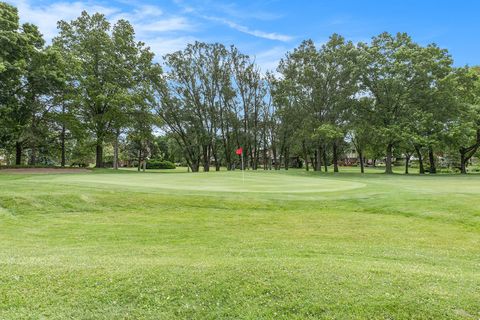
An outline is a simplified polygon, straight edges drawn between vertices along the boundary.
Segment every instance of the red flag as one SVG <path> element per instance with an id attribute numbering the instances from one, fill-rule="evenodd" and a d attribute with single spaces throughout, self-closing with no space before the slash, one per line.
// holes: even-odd
<path id="1" fill-rule="evenodd" d="M 241 147 L 237 149 L 236 152 L 237 155 L 242 155 L 243 151 L 243 147 L 242 149 Z"/>

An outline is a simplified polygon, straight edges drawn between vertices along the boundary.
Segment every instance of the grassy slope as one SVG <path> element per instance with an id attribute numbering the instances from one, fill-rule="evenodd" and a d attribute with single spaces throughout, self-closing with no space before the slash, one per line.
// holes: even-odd
<path id="1" fill-rule="evenodd" d="M 104 171 L 87 174 L 50 175 L 0 175 L 0 319 L 76 318 L 87 319 L 149 319 L 194 318 L 299 319 L 312 318 L 478 319 L 480 315 L 480 176 L 388 176 L 377 174 L 357 175 L 348 173 L 329 175 L 291 171 L 287 173 L 265 172 L 247 172 L 245 185 L 240 172 L 199 174 L 173 173 L 113 173 Z"/>

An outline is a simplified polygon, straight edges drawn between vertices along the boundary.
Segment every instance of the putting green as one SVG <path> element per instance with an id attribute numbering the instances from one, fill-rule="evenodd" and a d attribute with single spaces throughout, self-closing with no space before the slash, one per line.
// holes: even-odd
<path id="1" fill-rule="evenodd" d="M 60 184 L 71 185 L 84 185 L 107 188 L 110 186 L 132 188 L 136 190 L 163 189 L 202 192 L 234 192 L 243 193 L 247 192 L 264 193 L 312 193 L 333 192 L 349 190 L 365 187 L 363 183 L 359 182 L 308 176 L 293 176 L 273 172 L 267 173 L 245 172 L 244 178 L 242 172 L 224 172 L 187 174 L 183 173 L 159 174 L 125 174 L 121 175 L 103 174 L 77 175 L 37 176 L 31 177 L 29 180 Z"/>

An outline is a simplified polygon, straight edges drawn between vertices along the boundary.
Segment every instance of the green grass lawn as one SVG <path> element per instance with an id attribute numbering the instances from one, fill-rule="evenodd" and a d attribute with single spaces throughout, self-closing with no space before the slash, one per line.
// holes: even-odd
<path id="1" fill-rule="evenodd" d="M 480 175 L 460 176 L 448 175 L 430 176 L 339 173 L 334 175 L 292 170 L 285 172 L 246 172 L 244 184 L 241 171 L 188 174 L 182 170 L 148 173 L 106 170 L 83 174 L 24 175 L 0 173 L 0 319 L 480 319 Z"/>

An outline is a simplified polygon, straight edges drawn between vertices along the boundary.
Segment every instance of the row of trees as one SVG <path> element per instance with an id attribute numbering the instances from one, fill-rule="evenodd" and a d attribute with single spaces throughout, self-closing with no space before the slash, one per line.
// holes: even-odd
<path id="1" fill-rule="evenodd" d="M 321 163 L 327 164 L 327 150 L 330 149 L 334 170 L 338 171 L 338 163 L 341 147 L 347 141 L 353 144 L 358 154 L 362 173 L 366 153 L 373 157 L 385 157 L 386 173 L 392 173 L 392 160 L 395 154 L 405 156 L 406 170 L 413 154 L 419 159 L 420 172 L 424 173 L 424 154 L 428 155 L 430 173 L 435 173 L 437 156 L 450 158 L 452 163 L 457 162 L 462 172 L 466 174 L 466 165 L 480 147 L 480 127 L 478 107 L 480 95 L 478 76 L 478 69 L 454 68 L 452 59 L 447 51 L 434 45 L 422 46 L 416 43 L 406 34 L 393 35 L 384 33 L 373 38 L 370 44 L 361 43 L 356 46 L 338 35 L 333 35 L 327 43 L 317 49 L 312 41 L 305 41 L 280 63 L 279 71 L 281 76 L 273 93 L 279 106 L 283 107 L 289 120 L 290 129 L 286 128 L 293 144 L 300 148 L 306 162 L 309 157 L 318 171 Z"/>
<path id="2" fill-rule="evenodd" d="M 411 157 L 418 159 L 421 174 L 425 172 L 426 162 L 430 173 L 435 173 L 439 159 L 458 168 L 464 173 L 480 146 L 480 91 L 479 70 L 475 68 L 455 68 L 449 52 L 434 45 L 420 46 L 405 34 L 381 34 L 368 43 L 354 44 L 338 35 L 332 35 L 328 42 L 317 48 L 312 41 L 306 41 L 282 59 L 276 73 L 263 73 L 252 58 L 239 52 L 237 48 L 197 42 L 164 57 L 164 71 L 146 44 L 135 40 L 134 29 L 127 20 L 120 20 L 113 25 L 101 14 L 88 15 L 85 11 L 75 21 L 58 23 L 59 33 L 47 47 L 36 25 L 19 25 L 17 9 L 0 1 L 0 147 L 6 160 L 18 164 L 58 164 L 62 166 L 94 161 L 97 168 L 109 163 L 116 167 L 124 160 L 140 165 L 148 157 L 163 158 L 187 164 L 193 171 L 209 171 L 212 164 L 218 171 L 222 165 L 232 170 L 239 163 L 234 149 L 243 147 L 248 166 L 253 169 L 288 169 L 292 159 L 301 160 L 307 170 L 327 170 L 332 163 L 336 172 L 349 149 L 354 147 L 362 173 L 366 159 L 381 159 L 385 161 L 386 172 L 391 173 L 394 159 L 405 158 L 407 171 Z"/>
<path id="3" fill-rule="evenodd" d="M 77 19 L 69 23 L 62 21 L 58 23 L 59 33 L 51 45 L 47 46 L 36 26 L 29 24 L 19 25 L 17 9 L 5 3 L 0 3 L 0 38 L 2 50 L 0 54 L 0 105 L 1 119 L 0 146 L 4 149 L 8 159 L 11 154 L 15 154 L 15 165 L 25 164 L 24 155 L 29 154 L 28 164 L 32 165 L 49 160 L 65 166 L 68 159 L 84 162 L 85 154 L 94 147 L 96 154 L 96 167 L 104 167 L 103 150 L 106 143 L 113 143 L 115 158 L 113 163 L 117 164 L 120 137 L 127 134 L 129 144 L 136 145 L 140 155 L 147 148 L 146 143 L 152 136 L 152 127 L 155 123 L 155 116 L 151 111 L 155 102 L 154 93 L 161 80 L 162 68 L 153 61 L 154 54 L 141 42 L 135 41 L 133 28 L 126 20 L 120 20 L 112 26 L 102 14 L 89 15 L 85 12 Z"/>

